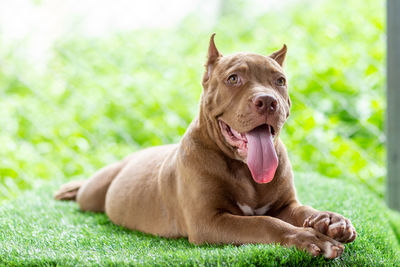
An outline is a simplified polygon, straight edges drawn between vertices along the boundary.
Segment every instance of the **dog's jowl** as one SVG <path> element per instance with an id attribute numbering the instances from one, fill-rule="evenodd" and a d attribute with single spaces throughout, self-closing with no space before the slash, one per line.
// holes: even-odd
<path id="1" fill-rule="evenodd" d="M 215 244 L 278 243 L 306 250 L 313 255 L 323 255 L 328 258 L 340 257 L 344 249 L 344 244 L 355 240 L 356 232 L 350 221 L 339 214 L 319 211 L 299 204 L 293 182 L 293 174 L 286 149 L 279 136 L 289 113 L 291 104 L 288 92 L 287 80 L 283 67 L 287 50 L 286 46 L 268 56 L 251 53 L 240 53 L 224 56 L 216 49 L 213 34 L 210 40 L 205 70 L 202 80 L 203 89 L 198 116 L 191 123 L 179 144 L 148 148 L 135 153 L 118 162 L 103 168 L 87 181 L 68 183 L 55 194 L 56 199 L 76 200 L 82 210 L 89 211 L 105 212 L 113 223 L 132 229 L 170 238 L 187 237 L 191 243 L 199 244 L 208 243 Z"/>

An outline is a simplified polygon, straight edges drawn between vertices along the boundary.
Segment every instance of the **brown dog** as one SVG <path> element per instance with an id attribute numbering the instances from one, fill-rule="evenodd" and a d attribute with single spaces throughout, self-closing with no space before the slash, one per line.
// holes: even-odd
<path id="1" fill-rule="evenodd" d="M 73 182 L 63 186 L 55 195 L 55 199 L 76 200 L 82 210 L 105 212 L 113 223 L 132 229 L 165 237 L 187 237 L 191 243 L 230 243 L 234 244 L 255 243 L 278 243 L 306 250 L 313 255 L 323 254 L 327 258 L 339 257 L 344 249 L 343 243 L 352 242 L 356 237 L 356 231 L 349 220 L 334 212 L 322 212 L 300 204 L 296 197 L 292 170 L 284 144 L 279 138 L 279 134 L 289 114 L 290 102 L 285 75 L 282 67 L 287 51 L 286 46 L 269 56 L 265 56 L 249 53 L 238 53 L 223 57 L 216 48 L 213 34 L 210 40 L 206 69 L 202 82 L 204 90 L 201 97 L 199 116 L 193 120 L 179 144 L 149 148 L 138 152 L 97 172 L 92 178 L 84 182 Z"/>

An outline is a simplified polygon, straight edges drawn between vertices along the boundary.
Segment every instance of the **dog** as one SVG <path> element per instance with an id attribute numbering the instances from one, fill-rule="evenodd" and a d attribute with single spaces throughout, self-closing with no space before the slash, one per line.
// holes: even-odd
<path id="1" fill-rule="evenodd" d="M 71 182 L 61 187 L 54 197 L 59 200 L 76 200 L 82 211 L 105 212 L 113 223 L 132 229 L 168 238 L 187 237 L 191 244 L 224 244 L 271 243 L 297 247 L 308 252 L 313 256 L 322 255 L 327 258 L 338 258 L 344 251 L 344 244 L 355 240 L 357 233 L 351 222 L 337 213 L 317 210 L 299 203 L 293 181 L 293 173 L 286 149 L 279 135 L 289 115 L 291 104 L 286 76 L 283 67 L 287 51 L 286 46 L 268 56 L 251 53 L 239 53 L 223 56 L 216 47 L 213 34 L 210 39 L 207 60 L 202 81 L 203 90 L 201 95 L 199 112 L 178 144 L 151 147 L 137 152 L 118 162 L 105 167 L 88 180 Z"/>

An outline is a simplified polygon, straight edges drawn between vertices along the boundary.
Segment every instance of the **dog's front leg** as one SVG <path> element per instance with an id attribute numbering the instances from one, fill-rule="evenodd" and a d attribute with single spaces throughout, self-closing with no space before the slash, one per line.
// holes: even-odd
<path id="1" fill-rule="evenodd" d="M 298 248 L 303 249 L 315 256 L 321 254 L 328 258 L 335 258 L 342 254 L 344 247 L 338 242 L 310 228 L 297 227 L 276 218 L 267 216 L 243 216 L 233 215 L 229 213 L 221 213 L 211 218 L 203 217 L 197 218 L 195 223 L 191 224 L 189 231 L 189 242 L 197 244 L 201 244 L 205 243 L 214 244 L 228 243 L 235 244 L 258 243 L 263 243 L 267 244 L 272 243 L 290 246 L 295 246 Z"/>
<path id="2" fill-rule="evenodd" d="M 319 211 L 307 206 L 302 205 L 296 201 L 293 201 L 292 203 L 286 206 L 282 210 L 277 217 L 287 222 L 296 226 L 310 227 L 313 228 L 319 232 L 328 236 L 340 242 L 344 243 L 348 243 L 354 241 L 357 235 L 356 231 L 350 220 L 339 214 L 333 212 L 325 211 Z"/>

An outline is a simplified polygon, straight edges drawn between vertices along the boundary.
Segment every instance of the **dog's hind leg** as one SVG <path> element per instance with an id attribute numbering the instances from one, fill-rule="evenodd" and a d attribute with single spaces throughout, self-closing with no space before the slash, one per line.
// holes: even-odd
<path id="1" fill-rule="evenodd" d="M 101 169 L 94 174 L 89 180 L 83 181 L 74 181 L 63 185 L 58 192 L 55 193 L 54 197 L 58 200 L 73 200 L 77 201 L 79 205 L 81 210 L 85 211 L 104 212 L 105 201 L 105 197 L 108 189 L 113 179 L 117 176 L 123 165 L 123 162 L 117 162 Z"/>
<path id="2" fill-rule="evenodd" d="M 77 201 L 79 205 L 81 210 L 86 211 L 104 212 L 105 208 L 105 200 L 106 194 L 111 183 L 118 174 L 124 165 L 123 162 L 119 162 L 112 164 L 105 167 L 96 172 L 87 182 L 82 185 L 78 192 L 77 197 Z"/>

